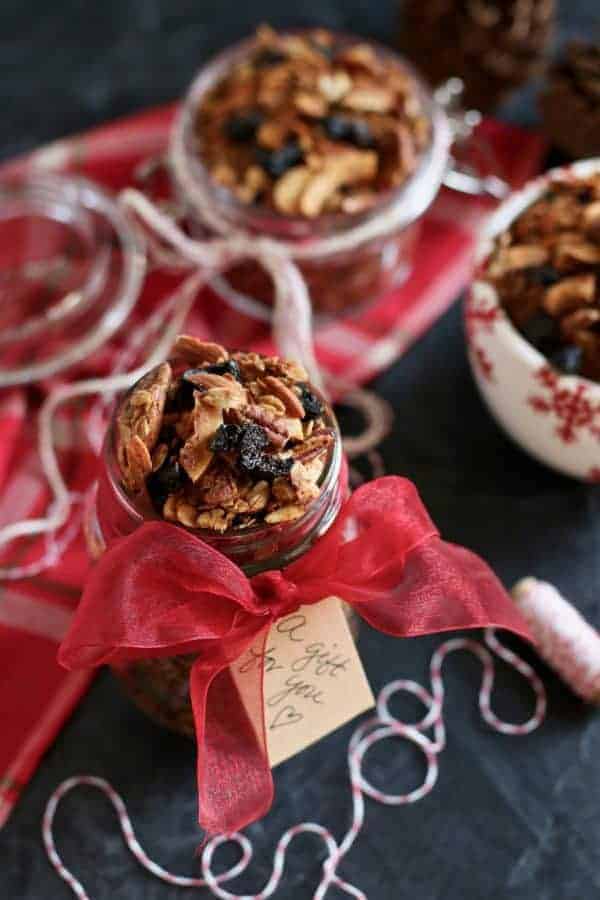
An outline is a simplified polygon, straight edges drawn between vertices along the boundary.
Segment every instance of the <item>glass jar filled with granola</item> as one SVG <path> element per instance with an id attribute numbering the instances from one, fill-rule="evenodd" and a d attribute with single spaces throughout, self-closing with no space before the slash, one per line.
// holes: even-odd
<path id="1" fill-rule="evenodd" d="M 181 335 L 175 345 L 172 359 L 153 369 L 133 386 L 117 407 L 106 441 L 103 470 L 94 507 L 87 521 L 88 545 L 97 559 L 109 541 L 129 533 L 148 519 L 162 519 L 189 530 L 240 566 L 248 576 L 284 567 L 304 553 L 330 526 L 338 514 L 346 487 L 340 476 L 342 456 L 340 434 L 331 408 L 310 384 L 302 367 L 290 361 L 243 352 L 227 352 L 222 346 Z M 135 661 L 114 670 L 129 696 L 141 709 L 162 725 L 189 736 L 195 734 L 188 685 L 193 655 Z"/>
<path id="2" fill-rule="evenodd" d="M 343 314 L 378 298 L 409 275 L 420 218 L 436 195 L 447 168 L 451 135 L 447 116 L 409 65 L 392 51 L 365 40 L 323 30 L 279 33 L 263 26 L 254 37 L 226 50 L 201 70 L 190 89 L 173 132 L 171 155 L 175 180 L 193 227 L 198 231 L 226 234 L 241 232 L 273 240 L 296 260 L 306 280 L 316 313 Z M 235 305 L 263 317 L 273 299 L 271 280 L 255 262 L 238 264 L 219 280 L 218 291 Z"/>

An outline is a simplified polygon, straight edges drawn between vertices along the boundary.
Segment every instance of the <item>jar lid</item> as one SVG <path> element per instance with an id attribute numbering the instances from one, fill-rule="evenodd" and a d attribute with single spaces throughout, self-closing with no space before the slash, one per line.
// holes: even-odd
<path id="1" fill-rule="evenodd" d="M 91 181 L 80 177 L 44 174 L 0 183 L 0 387 L 36 382 L 60 372 L 87 357 L 105 343 L 127 318 L 140 293 L 146 266 L 144 249 L 132 227 L 115 201 Z"/>

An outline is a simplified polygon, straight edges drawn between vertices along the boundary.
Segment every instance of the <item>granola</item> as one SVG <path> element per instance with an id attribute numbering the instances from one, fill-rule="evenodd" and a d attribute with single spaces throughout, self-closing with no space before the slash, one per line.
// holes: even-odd
<path id="1" fill-rule="evenodd" d="M 298 364 L 277 358 L 237 351 L 230 353 L 220 346 L 182 334 L 175 343 L 172 362 L 154 368 L 135 385 L 121 404 L 116 420 L 116 449 L 123 487 L 130 496 L 151 503 L 158 515 L 192 529 L 206 529 L 220 533 L 246 529 L 262 523 L 273 525 L 298 519 L 320 494 L 322 478 L 335 441 L 334 431 L 326 425 L 324 403 L 307 381 L 306 371 Z"/>
<path id="2" fill-rule="evenodd" d="M 486 264 L 486 276 L 495 286 L 505 310 L 520 333 L 547 357 L 551 365 L 568 374 L 579 374 L 600 383 L 600 174 L 584 178 L 564 177 L 553 180 L 543 195 L 529 207 L 497 238 L 494 249 Z"/>
<path id="3" fill-rule="evenodd" d="M 232 68 L 202 100 L 196 116 L 197 151 L 216 182 L 231 191 L 242 204 L 261 204 L 282 214 L 313 219 L 327 213 L 359 214 L 373 207 L 382 193 L 402 184 L 414 171 L 430 137 L 430 124 L 421 107 L 415 84 L 409 72 L 390 56 L 383 56 L 367 43 L 350 42 L 323 29 L 284 35 L 264 26 L 258 29 L 253 53 Z"/>

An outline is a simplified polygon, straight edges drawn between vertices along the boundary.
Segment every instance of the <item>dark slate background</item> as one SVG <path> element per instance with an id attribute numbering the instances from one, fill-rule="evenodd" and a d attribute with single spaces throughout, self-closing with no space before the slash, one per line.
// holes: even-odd
<path id="1" fill-rule="evenodd" d="M 462 654 L 446 666 L 448 746 L 434 793 L 416 806 L 390 809 L 367 801 L 367 828 L 341 867 L 341 874 L 366 892 L 370 900 L 501 900 L 588 900 L 600 896 L 599 720 L 540 665 L 549 691 L 550 713 L 542 731 L 521 739 L 492 734 L 479 720 L 474 702 L 480 674 L 478 663 Z M 597 585 L 600 577 L 600 493 L 546 471 L 510 443 L 490 420 L 473 388 L 466 363 L 458 308 L 454 309 L 403 359 L 374 384 L 395 407 L 395 426 L 383 449 L 388 470 L 413 477 L 443 534 L 484 554 L 508 586 L 528 572 L 553 580 L 596 624 L 600 619 Z M 228 0 L 104 0 L 100 4 L 73 0 L 2 0 L 0 7 L 0 156 L 6 157 L 62 135 L 179 95 L 204 57 L 265 19 L 277 25 L 317 23 L 390 40 L 397 23 L 394 4 L 362 0 L 305 0 L 301 14 L 284 12 L 273 0 L 245 4 Z M 155 728 L 122 698 L 107 675 L 101 676 L 47 756 L 0 839 L 0 897 L 10 900 L 65 900 L 71 894 L 49 869 L 40 841 L 40 819 L 50 791 L 64 778 L 84 771 L 108 778 L 125 796 L 141 842 L 157 860 L 178 872 L 192 874 L 198 834 L 195 828 L 194 754 L 191 745 Z M 256 848 L 251 874 L 241 879 L 235 890 L 257 892 L 267 879 L 276 840 L 287 826 L 305 819 L 321 822 L 342 836 L 351 816 L 344 749 L 353 726 L 348 726 L 277 770 L 277 802 L 267 819 L 248 830 Z M 178 900 L 185 892 L 159 883 L 140 870 L 122 846 L 112 811 L 99 793 L 80 791 L 67 799 L 57 815 L 56 832 L 60 850 L 96 900 Z M 439 638 L 398 643 L 364 628 L 359 647 L 374 690 L 395 677 L 427 679 L 428 659 Z M 408 789 L 422 776 L 421 760 L 406 744 L 381 744 L 369 755 L 369 775 L 376 784 Z M 286 900 L 311 898 L 320 870 L 323 846 L 312 836 L 293 843 L 280 898 Z M 559 37 L 592 31 L 598 17 L 598 0 L 563 0 Z M 528 715 L 528 692 L 510 673 L 501 672 L 498 713 L 517 719 Z M 530 124 L 535 118 L 532 90 L 522 92 L 501 111 L 504 116 Z"/>

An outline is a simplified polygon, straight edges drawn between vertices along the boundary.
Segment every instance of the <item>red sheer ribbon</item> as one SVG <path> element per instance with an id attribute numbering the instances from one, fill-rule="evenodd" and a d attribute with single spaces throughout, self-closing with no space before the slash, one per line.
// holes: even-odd
<path id="1" fill-rule="evenodd" d="M 333 595 L 343 598 L 374 628 L 400 638 L 456 629 L 497 626 L 528 637 L 527 627 L 504 589 L 484 562 L 468 550 L 442 541 L 410 481 L 396 477 L 384 477 L 360 487 L 346 502 L 332 527 L 305 555 L 281 571 L 270 571 L 248 579 L 234 563 L 187 531 L 163 522 L 147 522 L 130 534 L 113 541 L 92 572 L 67 637 L 60 648 L 59 661 L 68 668 L 94 667 L 106 663 L 122 663 L 144 657 L 198 654 L 189 679 L 198 751 L 199 823 L 211 833 L 233 833 L 265 814 L 273 801 L 273 784 L 267 755 L 263 713 L 262 672 L 257 668 L 240 676 L 231 665 L 255 641 L 265 641 L 273 622 L 304 604 L 311 604 Z"/>

